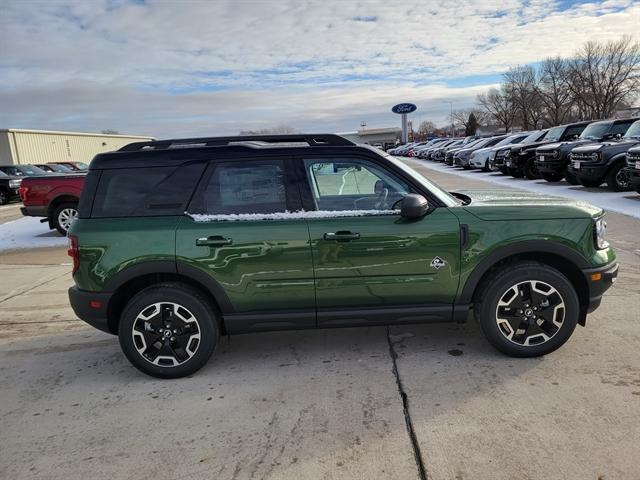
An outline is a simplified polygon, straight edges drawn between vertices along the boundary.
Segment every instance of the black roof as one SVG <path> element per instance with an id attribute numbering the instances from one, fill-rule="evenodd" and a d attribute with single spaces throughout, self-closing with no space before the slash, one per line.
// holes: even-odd
<path id="1" fill-rule="evenodd" d="M 302 149 L 306 151 L 319 152 L 329 147 L 333 153 L 339 147 L 353 148 L 357 145 L 346 138 L 333 134 L 297 134 L 295 135 L 264 135 L 171 139 L 132 143 L 124 146 L 117 151 L 104 153 L 96 155 L 89 166 L 91 170 L 97 169 L 154 166 L 173 166 L 192 160 L 204 160 L 214 158 L 239 157 L 255 156 L 257 150 L 262 150 L 259 156 L 290 154 L 292 149 Z"/>

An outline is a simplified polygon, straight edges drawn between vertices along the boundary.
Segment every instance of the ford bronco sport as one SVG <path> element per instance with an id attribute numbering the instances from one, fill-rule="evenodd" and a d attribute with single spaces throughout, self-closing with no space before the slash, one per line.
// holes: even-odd
<path id="1" fill-rule="evenodd" d="M 208 361 L 221 335 L 273 330 L 385 325 L 426 322 L 465 322 L 472 312 L 489 342 L 505 354 L 522 357 L 545 355 L 565 343 L 577 324 L 585 325 L 586 315 L 598 307 L 603 294 L 616 278 L 615 254 L 605 239 L 604 211 L 588 204 L 525 193 L 490 191 L 447 192 L 387 153 L 332 135 L 297 135 L 186 139 L 134 143 L 110 153 L 99 154 L 92 160 L 69 237 L 75 284 L 68 292 L 75 314 L 98 329 L 118 335 L 122 349 L 133 365 L 152 376 L 171 378 L 192 374 Z"/>

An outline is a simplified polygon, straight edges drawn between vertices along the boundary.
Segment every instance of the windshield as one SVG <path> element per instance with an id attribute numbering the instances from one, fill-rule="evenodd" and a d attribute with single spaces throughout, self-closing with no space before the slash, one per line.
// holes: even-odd
<path id="1" fill-rule="evenodd" d="M 7 175 L 2 171 L 0 169 L 0 177 L 6 177 L 9 175 Z"/>
<path id="2" fill-rule="evenodd" d="M 63 165 L 57 164 L 47 164 L 47 167 L 51 169 L 52 171 L 60 173 L 69 173 L 73 171 L 72 169 Z"/>
<path id="3" fill-rule="evenodd" d="M 628 139 L 640 139 L 640 120 L 635 122 L 634 122 L 629 128 L 623 137 L 623 138 Z"/>
<path id="4" fill-rule="evenodd" d="M 543 139 L 548 140 L 549 132 L 550 134 L 551 130 L 547 131 L 545 136 L 545 132 L 537 131 L 530 134 L 523 139 L 520 143 L 527 144 L 532 143 Z"/>
<path id="5" fill-rule="evenodd" d="M 396 166 L 423 185 L 431 192 L 441 200 L 445 206 L 450 207 L 461 205 L 459 200 L 458 200 L 448 192 L 443 189 L 429 180 L 417 171 L 407 165 L 403 162 L 393 157 L 385 152 L 381 152 L 381 155 Z"/>
<path id="6" fill-rule="evenodd" d="M 606 134 L 610 128 L 611 124 L 610 122 L 596 122 L 588 125 L 582 133 L 579 138 L 582 139 L 598 140 L 602 138 Z"/>
<path id="7" fill-rule="evenodd" d="M 494 145 L 494 147 L 498 147 L 515 143 L 519 143 L 520 142 L 527 137 L 525 136 L 527 135 L 513 135 L 505 138 L 499 142 Z"/>
<path id="8" fill-rule="evenodd" d="M 87 164 L 83 162 L 74 162 L 73 165 L 74 165 L 80 170 L 88 170 L 89 167 L 88 164 Z"/>
<path id="9" fill-rule="evenodd" d="M 559 126 L 550 129 L 544 139 L 553 142 L 557 141 L 561 138 L 563 133 L 567 127 L 563 126 Z"/>

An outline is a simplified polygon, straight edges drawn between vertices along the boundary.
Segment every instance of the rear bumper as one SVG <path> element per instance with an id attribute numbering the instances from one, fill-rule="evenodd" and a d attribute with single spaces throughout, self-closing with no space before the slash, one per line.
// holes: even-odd
<path id="1" fill-rule="evenodd" d="M 619 266 L 616 261 L 603 266 L 595 268 L 582 270 L 585 276 L 587 281 L 589 293 L 589 301 L 587 311 L 589 314 L 599 307 L 603 295 L 615 282 L 618 274 Z"/>
<path id="2" fill-rule="evenodd" d="M 44 217 L 48 217 L 48 210 L 46 206 L 24 206 L 20 208 L 21 213 L 25 216 Z"/>
<path id="3" fill-rule="evenodd" d="M 79 318 L 95 328 L 108 333 L 114 334 L 118 333 L 111 330 L 109 326 L 107 311 L 107 307 L 112 296 L 112 292 L 93 292 L 81 290 L 75 285 L 68 290 L 70 304 L 75 313 Z"/>

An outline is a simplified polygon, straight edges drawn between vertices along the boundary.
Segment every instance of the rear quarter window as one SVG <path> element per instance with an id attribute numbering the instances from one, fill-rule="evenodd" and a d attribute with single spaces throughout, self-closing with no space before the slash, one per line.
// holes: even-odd
<path id="1" fill-rule="evenodd" d="M 103 170 L 97 183 L 91 214 L 91 218 L 130 217 L 137 217 L 175 215 L 182 215 L 200 178 L 205 167 L 205 163 L 193 163 L 174 167 L 111 169 Z"/>

